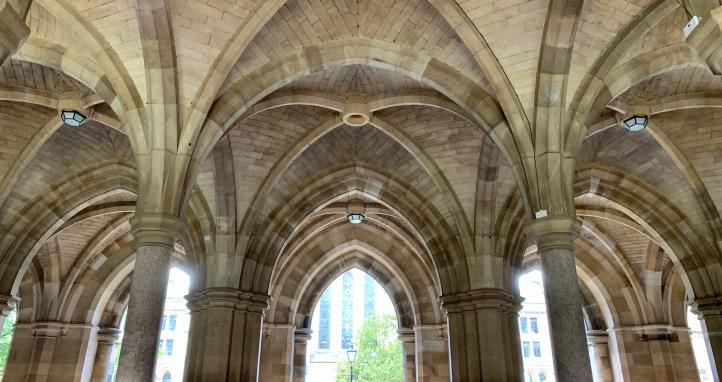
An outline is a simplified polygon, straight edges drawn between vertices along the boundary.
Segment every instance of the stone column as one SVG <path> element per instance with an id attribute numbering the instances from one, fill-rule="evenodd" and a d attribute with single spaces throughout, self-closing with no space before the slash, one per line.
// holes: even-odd
<path id="1" fill-rule="evenodd" d="M 597 372 L 594 376 L 594 382 L 614 382 L 614 378 L 611 364 L 609 348 L 609 336 L 605 330 L 591 330 L 587 332 L 587 340 L 594 355 L 594 360 Z"/>
<path id="2" fill-rule="evenodd" d="M 518 312 L 521 308 L 521 297 L 501 289 L 485 288 L 441 297 L 442 303 L 447 314 L 451 376 L 453 381 L 522 381 L 523 366 L 519 355 L 521 351 L 518 327 Z"/>
<path id="3" fill-rule="evenodd" d="M 259 375 L 259 380 L 266 382 L 286 382 L 291 380 L 293 371 L 294 361 L 293 356 L 295 327 L 290 324 L 280 324 L 264 323 L 263 328 L 263 334 Z"/>
<path id="4" fill-rule="evenodd" d="M 211 288 L 187 297 L 192 312 L 191 330 L 186 363 L 185 381 L 238 381 L 246 382 L 258 380 L 258 375 L 263 318 L 271 297 L 245 292 L 231 288 Z"/>
<path id="5" fill-rule="evenodd" d="M 129 303 L 116 381 L 120 382 L 153 381 L 158 342 L 168 280 L 170 260 L 176 238 L 180 235 L 183 225 L 180 220 L 167 216 L 153 215 L 151 216 L 136 216 L 131 220 L 132 231 L 136 241 L 135 265 L 132 277 Z"/>
<path id="6" fill-rule="evenodd" d="M 448 382 L 451 375 L 449 361 L 449 347 L 447 326 L 443 324 L 439 325 L 418 325 L 414 327 L 415 345 L 415 355 L 416 367 L 415 369 L 417 381 L 432 382 Z"/>
<path id="7" fill-rule="evenodd" d="M 312 337 L 312 333 L 311 329 L 305 328 L 300 328 L 295 330 L 294 337 L 294 351 L 293 358 L 294 362 L 293 373 L 293 382 L 304 382 L 306 374 L 306 366 L 307 344 Z"/>
<path id="8" fill-rule="evenodd" d="M 398 330 L 399 339 L 402 343 L 404 376 L 403 381 L 407 382 L 416 381 L 416 360 L 415 353 L 416 349 L 415 340 L 415 335 L 413 329 L 407 328 L 403 328 Z"/>
<path id="9" fill-rule="evenodd" d="M 556 376 L 559 382 L 592 381 L 592 374 L 588 352 L 582 311 L 583 301 L 578 284 L 573 242 L 580 229 L 580 224 L 575 218 L 561 217 L 550 217 L 532 221 L 527 228 L 527 236 L 536 243 L 541 261 L 541 266 L 544 277 L 544 286 Z"/>
<path id="10" fill-rule="evenodd" d="M 699 316 L 704 336 L 713 376 L 716 382 L 722 381 L 722 296 L 695 299 L 692 305 L 693 312 Z"/>
<path id="11" fill-rule="evenodd" d="M 117 328 L 99 328 L 97 335 L 97 347 L 95 355 L 95 359 L 92 372 L 91 382 L 105 382 L 113 352 L 113 348 L 118 341 L 120 336 L 121 330 Z"/>

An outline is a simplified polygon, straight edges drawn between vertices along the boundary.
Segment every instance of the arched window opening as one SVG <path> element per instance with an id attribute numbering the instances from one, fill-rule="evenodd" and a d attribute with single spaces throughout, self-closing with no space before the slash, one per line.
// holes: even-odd
<path id="1" fill-rule="evenodd" d="M 0 334 L 0 379 L 3 378 L 9 354 L 10 347 L 12 340 L 14 330 L 14 326 L 16 321 L 16 309 L 12 309 L 9 313 L 5 318 L 3 322 Z"/>
<path id="2" fill-rule="evenodd" d="M 190 282 L 190 276 L 181 269 L 174 267 L 170 270 L 163 315 L 161 321 L 161 326 L 156 363 L 156 370 L 174 370 L 173 376 L 169 371 L 161 375 L 156 374 L 155 381 L 160 382 L 179 381 L 183 380 L 183 373 L 185 362 L 185 358 L 190 322 L 190 312 L 186 305 L 185 295 L 189 294 Z M 108 369 L 110 373 L 105 382 L 114 382 L 120 355 L 120 345 L 116 345 L 113 350 L 110 367 Z M 119 328 L 125 330 L 125 312 Z M 122 343 L 122 332 L 118 344 Z"/>
<path id="3" fill-rule="evenodd" d="M 541 373 L 539 376 L 539 382 L 547 382 L 547 377 L 545 373 Z"/>
<path id="4" fill-rule="evenodd" d="M 533 270 L 519 277 L 519 284 L 520 294 L 524 298 L 523 307 L 519 314 L 519 327 L 521 339 L 524 369 L 528 380 L 532 382 L 532 375 L 539 375 L 540 380 L 554 382 L 554 368 L 552 355 L 550 333 L 548 325 L 542 275 L 541 271 Z M 540 370 L 552 370 L 552 372 L 545 372 L 540 375 Z"/>
<path id="5" fill-rule="evenodd" d="M 354 381 L 380 381 L 399 382 L 403 381 L 402 348 L 397 334 L 398 322 L 393 303 L 382 286 L 377 283 L 375 279 L 358 269 L 351 269 L 335 279 L 322 294 L 314 310 L 311 323 L 312 337 L 307 346 L 307 363 L 305 380 L 325 382 L 345 381 L 349 379 L 350 370 L 347 352 L 352 346 L 357 352 L 353 363 Z"/>
<path id="6" fill-rule="evenodd" d="M 700 379 L 701 382 L 711 382 L 713 379 L 709 357 L 700 320 L 694 313 L 692 313 L 691 307 L 688 307 L 687 316 L 687 323 L 690 330 L 690 338 L 697 367 Z"/>

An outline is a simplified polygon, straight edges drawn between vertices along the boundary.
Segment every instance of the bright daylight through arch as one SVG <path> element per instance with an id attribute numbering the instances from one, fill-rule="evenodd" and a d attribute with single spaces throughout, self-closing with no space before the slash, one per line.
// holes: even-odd
<path id="1" fill-rule="evenodd" d="M 402 358 L 402 350 L 397 331 L 397 316 L 390 298 L 383 288 L 373 277 L 358 269 L 354 268 L 337 277 L 324 291 L 315 307 L 311 323 L 312 335 L 307 345 L 307 368 L 306 381 L 330 382 L 349 381 L 348 350 L 358 350 L 354 362 L 354 381 L 376 381 L 380 378 L 388 382 L 403 381 Z"/>

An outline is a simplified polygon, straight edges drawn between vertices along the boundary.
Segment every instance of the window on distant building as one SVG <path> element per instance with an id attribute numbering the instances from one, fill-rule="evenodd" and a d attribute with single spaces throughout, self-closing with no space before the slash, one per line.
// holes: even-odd
<path id="1" fill-rule="evenodd" d="M 319 349 L 330 349 L 330 312 L 331 308 L 330 295 L 330 288 L 327 288 L 323 293 L 320 300 L 319 334 Z"/>
<path id="2" fill-rule="evenodd" d="M 531 330 L 533 333 L 538 333 L 538 327 L 537 318 L 530 318 L 530 322 Z"/>
<path id="3" fill-rule="evenodd" d="M 167 317 L 165 315 L 162 317 L 161 326 L 161 330 L 165 330 L 166 329 L 166 325 Z"/>
<path id="4" fill-rule="evenodd" d="M 172 381 L 171 376 L 172 375 L 168 372 L 163 373 L 162 382 L 170 382 Z"/>
<path id="5" fill-rule="evenodd" d="M 547 377 L 545 373 L 541 373 L 539 376 L 539 381 L 541 382 L 545 382 L 547 381 Z"/>
<path id="6" fill-rule="evenodd" d="M 540 343 L 538 342 L 533 342 L 533 346 L 534 356 L 537 357 L 541 357 Z"/>
<path id="7" fill-rule="evenodd" d="M 163 350 L 164 340 L 159 340 L 158 345 L 158 349 L 159 351 Z"/>
<path id="8" fill-rule="evenodd" d="M 533 378 L 531 374 L 527 374 L 526 377 L 526 381 L 529 382 L 533 382 Z"/>
<path id="9" fill-rule="evenodd" d="M 170 331 L 174 331 L 176 327 L 176 320 L 177 316 L 175 315 L 170 315 L 169 318 L 169 329 Z"/>
<path id="10" fill-rule="evenodd" d="M 350 272 L 346 272 L 342 278 L 342 323 L 341 347 L 344 349 L 349 349 L 353 342 L 353 276 Z"/>
<path id="11" fill-rule="evenodd" d="M 370 276 L 365 274 L 364 281 L 364 319 L 375 315 L 375 287 L 376 281 Z"/>
<path id="12" fill-rule="evenodd" d="M 172 355 L 173 350 L 174 340 L 172 339 L 167 339 L 165 342 L 165 351 L 166 355 Z"/>
<path id="13" fill-rule="evenodd" d="M 526 358 L 530 357 L 530 343 L 526 341 L 524 341 L 522 345 L 523 345 L 523 356 Z"/>
<path id="14" fill-rule="evenodd" d="M 527 317 L 521 317 L 519 318 L 520 322 L 520 329 L 522 333 L 526 333 L 528 332 L 528 328 Z"/>

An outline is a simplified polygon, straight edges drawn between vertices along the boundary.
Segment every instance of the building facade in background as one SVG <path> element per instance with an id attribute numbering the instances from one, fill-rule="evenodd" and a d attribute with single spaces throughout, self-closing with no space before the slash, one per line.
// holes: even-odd
<path id="1" fill-rule="evenodd" d="M 361 327 L 365 318 L 375 315 L 396 314 L 390 299 L 382 287 L 370 276 L 358 269 L 352 269 L 334 280 L 323 293 L 314 311 L 312 322 L 312 338 L 308 341 L 307 356 L 307 369 L 306 381 L 322 382 L 329 381 L 336 381 L 336 367 L 337 362 L 346 358 L 346 352 L 354 342 L 356 333 Z"/>

